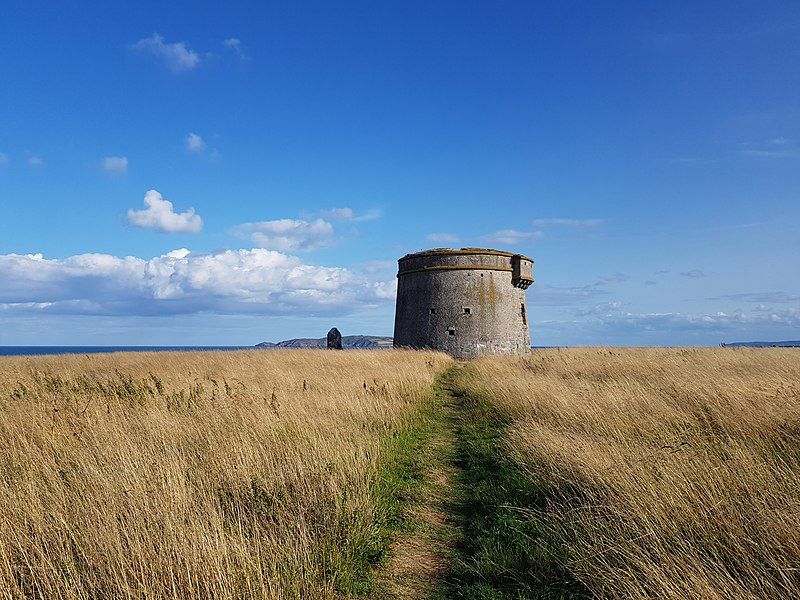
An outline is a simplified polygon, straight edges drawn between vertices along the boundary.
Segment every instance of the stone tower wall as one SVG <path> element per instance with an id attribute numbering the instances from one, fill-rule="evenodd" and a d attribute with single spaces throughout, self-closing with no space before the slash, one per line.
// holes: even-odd
<path id="1" fill-rule="evenodd" d="M 532 281 L 532 260 L 521 255 L 485 249 L 438 249 L 404 256 L 399 262 L 397 304 L 395 322 L 394 345 L 400 347 L 433 348 L 460 358 L 469 358 L 494 354 L 527 354 L 530 350 L 530 332 L 524 291 Z"/>

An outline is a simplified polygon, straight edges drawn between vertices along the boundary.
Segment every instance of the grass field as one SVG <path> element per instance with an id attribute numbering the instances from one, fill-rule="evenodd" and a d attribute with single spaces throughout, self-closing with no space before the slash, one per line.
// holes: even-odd
<path id="1" fill-rule="evenodd" d="M 326 598 L 371 589 L 369 567 L 382 557 L 390 527 L 393 489 L 404 484 L 393 480 L 392 459 L 408 449 L 400 447 L 420 408 L 432 398 L 431 385 L 450 359 L 440 354 L 407 352 L 244 351 L 240 352 L 155 353 L 1 359 L 0 364 L 0 591 L 4 597 L 79 598 L 149 597 L 154 598 Z"/>
<path id="2" fill-rule="evenodd" d="M 462 436 L 475 457 L 482 452 L 491 459 L 492 477 L 505 485 L 490 486 L 492 498 L 478 502 L 478 514 L 486 513 L 469 534 L 472 556 L 481 556 L 456 573 L 474 589 L 488 588 L 515 598 L 519 589 L 536 598 L 542 583 L 566 596 L 684 598 L 800 598 L 800 355 L 794 350 L 663 349 L 572 349 L 538 352 L 524 359 L 497 358 L 472 362 L 462 371 L 457 383 L 472 415 L 469 426 L 481 425 L 499 440 L 486 449 L 486 434 Z M 474 467 L 466 470 L 476 486 L 487 479 Z"/>
<path id="3" fill-rule="evenodd" d="M 800 353 L 792 349 L 586 349 L 538 351 L 528 357 L 487 358 L 461 364 L 437 353 L 402 351 L 263 351 L 0 358 L 0 596 L 52 598 L 504 598 L 800 598 Z"/>

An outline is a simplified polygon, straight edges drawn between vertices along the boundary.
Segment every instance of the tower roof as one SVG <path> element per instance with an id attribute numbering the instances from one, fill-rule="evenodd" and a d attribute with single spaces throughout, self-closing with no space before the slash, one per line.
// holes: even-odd
<path id="1" fill-rule="evenodd" d="M 407 254 L 398 261 L 400 262 L 412 258 L 417 258 L 427 256 L 469 255 L 491 255 L 508 257 L 519 256 L 523 259 L 533 262 L 531 258 L 517 253 L 493 249 L 485 248 L 466 247 L 461 249 L 447 248 L 435 248 L 413 253 Z"/>

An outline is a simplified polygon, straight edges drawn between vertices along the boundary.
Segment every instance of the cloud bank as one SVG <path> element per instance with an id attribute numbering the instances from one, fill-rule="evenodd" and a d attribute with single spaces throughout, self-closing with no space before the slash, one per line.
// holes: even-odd
<path id="1" fill-rule="evenodd" d="M 199 233 L 203 225 L 201 217 L 195 213 L 192 207 L 179 214 L 174 212 L 172 202 L 164 199 L 158 191 L 149 189 L 144 198 L 145 210 L 136 210 L 130 209 L 127 214 L 129 224 L 135 227 L 155 229 L 167 233 Z"/>
<path id="2" fill-rule="evenodd" d="M 0 256 L 0 312 L 108 315 L 130 316 L 139 315 L 151 316 L 201 313 L 279 315 L 343 314 L 394 299 L 397 280 L 377 281 L 345 268 L 316 266 L 305 263 L 299 258 L 274 251 L 257 249 L 226 251 L 210 254 L 195 254 L 184 248 L 150 259 L 99 254 L 83 254 L 61 259 L 46 259 L 42 254 L 26 255 L 9 254 Z"/>

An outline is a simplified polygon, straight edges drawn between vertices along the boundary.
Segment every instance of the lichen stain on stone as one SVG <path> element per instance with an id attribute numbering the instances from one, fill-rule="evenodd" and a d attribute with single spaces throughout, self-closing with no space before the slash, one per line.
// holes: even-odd
<path id="1" fill-rule="evenodd" d="M 489 301 L 489 305 L 491 309 L 493 314 L 496 313 L 496 303 L 495 290 L 493 278 L 492 273 L 489 273 L 488 297 Z"/>

